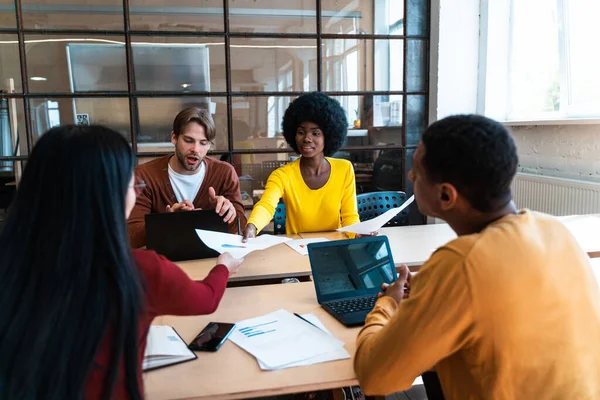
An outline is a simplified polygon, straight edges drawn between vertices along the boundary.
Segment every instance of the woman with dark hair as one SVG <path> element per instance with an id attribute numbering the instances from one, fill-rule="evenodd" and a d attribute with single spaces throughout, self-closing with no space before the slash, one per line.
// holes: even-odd
<path id="1" fill-rule="evenodd" d="M 224 253 L 204 282 L 193 282 L 174 264 L 151 251 L 130 250 L 125 219 L 135 204 L 136 195 L 144 184 L 135 182 L 132 174 L 134 159 L 126 139 L 116 132 L 101 126 L 64 126 L 52 129 L 40 138 L 30 155 L 15 200 L 0 235 L 0 358 L 0 399 L 143 399 L 141 367 L 149 326 L 155 316 L 163 314 L 182 315 L 208 314 L 215 310 L 224 292 L 229 275 L 237 270 L 241 262 Z"/>
<path id="2" fill-rule="evenodd" d="M 286 208 L 286 233 L 291 234 L 306 232 L 328 231 L 359 222 L 356 198 L 355 177 L 352 164 L 346 160 L 330 158 L 344 144 L 348 125 L 345 113 L 339 102 L 322 93 L 312 92 L 300 96 L 290 104 L 284 115 L 282 126 L 285 138 L 291 148 L 301 155 L 300 158 L 274 171 L 269 177 L 261 200 L 255 205 L 244 231 L 244 240 L 254 237 L 272 218 L 279 199 L 283 198 Z"/>

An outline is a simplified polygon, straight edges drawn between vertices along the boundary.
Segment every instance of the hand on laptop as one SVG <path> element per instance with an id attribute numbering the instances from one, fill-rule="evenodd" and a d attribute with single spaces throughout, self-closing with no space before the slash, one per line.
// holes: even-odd
<path id="1" fill-rule="evenodd" d="M 255 225 L 250 223 L 246 225 L 245 229 L 243 231 L 243 238 L 241 242 L 246 243 L 248 239 L 250 239 L 256 237 L 256 229 Z"/>
<path id="2" fill-rule="evenodd" d="M 404 299 L 409 297 L 410 293 L 410 284 L 412 276 L 407 266 L 403 264 L 400 266 L 400 270 L 398 278 L 395 282 L 390 285 L 384 283 L 382 286 L 383 293 L 379 293 L 378 297 L 384 296 L 388 296 L 392 298 L 399 304 Z"/>
<path id="3" fill-rule="evenodd" d="M 239 259 L 234 258 L 230 253 L 226 252 L 220 255 L 217 260 L 217 265 L 221 264 L 226 266 L 228 268 L 230 276 L 235 274 L 240 266 L 244 260 L 243 258 Z"/>
<path id="4" fill-rule="evenodd" d="M 168 212 L 169 212 L 190 211 L 195 209 L 193 203 L 189 200 L 183 200 L 182 202 L 173 204 L 172 206 L 167 205 L 166 210 Z"/>
<path id="5" fill-rule="evenodd" d="M 209 194 L 211 202 L 215 203 L 215 211 L 221 216 L 225 216 L 223 221 L 227 223 L 231 223 L 235 219 L 236 215 L 236 211 L 232 203 L 227 199 L 223 196 L 217 196 L 215 191 L 213 187 L 209 187 Z"/>

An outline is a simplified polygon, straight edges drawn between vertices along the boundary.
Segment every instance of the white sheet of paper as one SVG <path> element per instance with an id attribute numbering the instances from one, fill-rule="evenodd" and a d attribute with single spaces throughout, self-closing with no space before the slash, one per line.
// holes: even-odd
<path id="1" fill-rule="evenodd" d="M 315 238 L 301 239 L 291 240 L 284 243 L 297 252 L 302 255 L 308 255 L 308 250 L 307 245 L 310 243 L 324 242 L 329 240 L 321 237 L 319 238 Z"/>
<path id="2" fill-rule="evenodd" d="M 288 368 L 301 366 L 305 366 L 320 363 L 350 358 L 350 354 L 346 351 L 344 347 L 341 347 L 337 349 L 327 353 L 322 354 L 306 360 L 286 365 L 278 369 Z M 308 313 L 301 316 L 315 325 L 325 332 L 329 334 L 330 333 L 317 317 L 312 313 Z M 261 370 L 274 370 L 269 368 L 263 363 L 259 359 L 258 362 Z"/>
<path id="3" fill-rule="evenodd" d="M 252 355 L 268 369 L 278 369 L 284 366 L 302 361 L 343 348 L 343 343 L 324 331 L 302 320 L 286 310 L 281 309 L 263 316 L 237 322 L 236 327 L 229 337 L 231 341 Z"/>
<path id="4" fill-rule="evenodd" d="M 272 246 L 292 240 L 284 236 L 262 235 L 248 240 L 247 243 L 242 243 L 242 236 L 232 234 L 196 229 L 196 233 L 205 245 L 220 253 L 229 252 L 233 257 L 238 258 L 244 257 L 249 253 L 253 251 L 263 250 Z"/>
<path id="5" fill-rule="evenodd" d="M 414 195 L 408 199 L 399 207 L 391 209 L 380 215 L 372 219 L 337 229 L 337 231 L 346 232 L 351 232 L 359 234 L 363 234 L 367 235 L 378 230 L 383 227 L 383 226 L 400 212 L 411 204 L 414 200 Z"/>

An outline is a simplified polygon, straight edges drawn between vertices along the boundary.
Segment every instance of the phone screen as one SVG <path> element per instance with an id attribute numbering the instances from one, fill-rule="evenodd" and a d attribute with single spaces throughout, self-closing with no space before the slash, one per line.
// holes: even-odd
<path id="1" fill-rule="evenodd" d="M 236 324 L 216 322 L 210 322 L 194 339 L 188 346 L 189 349 L 199 351 L 217 351 L 227 338 Z"/>

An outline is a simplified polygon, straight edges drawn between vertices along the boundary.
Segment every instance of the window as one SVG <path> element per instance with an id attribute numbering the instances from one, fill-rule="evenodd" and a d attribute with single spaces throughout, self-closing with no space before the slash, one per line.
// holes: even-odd
<path id="1" fill-rule="evenodd" d="M 597 39 L 600 35 L 600 2 L 593 0 L 501 0 L 486 2 L 482 16 L 482 32 L 486 32 L 482 46 L 483 77 L 480 76 L 480 94 L 484 97 L 480 104 L 485 114 L 504 121 L 519 120 L 543 120 L 600 117 L 600 52 L 597 48 Z"/>
<path id="2" fill-rule="evenodd" d="M 355 168 L 359 190 L 411 190 L 404 176 L 409 155 L 415 147 L 428 118 L 428 61 L 430 0 L 205 0 L 199 1 L 177 0 L 77 0 L 67 1 L 23 0 L 18 8 L 13 1 L 0 0 L 0 99 L 5 99 L 19 137 L 20 152 L 15 152 L 8 128 L 0 130 L 0 164 L 24 160 L 39 136 L 59 123 L 102 123 L 122 133 L 131 144 L 136 156 L 141 160 L 172 153 L 170 138 L 173 118 L 181 109 L 192 106 L 207 109 L 213 116 L 217 134 L 209 155 L 231 161 L 239 176 L 244 176 L 243 190 L 250 194 L 263 188 L 269 172 L 294 156 L 281 132 L 281 120 L 291 100 L 308 91 L 322 91 L 339 100 L 347 115 L 349 127 L 347 142 L 335 156 L 350 160 Z"/>

